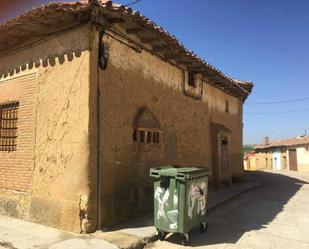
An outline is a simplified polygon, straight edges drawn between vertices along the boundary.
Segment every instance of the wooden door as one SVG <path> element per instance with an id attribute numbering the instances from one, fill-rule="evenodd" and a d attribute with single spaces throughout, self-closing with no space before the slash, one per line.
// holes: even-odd
<path id="1" fill-rule="evenodd" d="M 221 145 L 221 169 L 222 171 L 226 171 L 227 170 L 229 165 L 228 164 L 228 144 L 227 140 L 222 140 Z"/>
<path id="2" fill-rule="evenodd" d="M 298 170 L 297 167 L 297 156 L 296 149 L 290 149 L 289 152 L 289 166 L 290 170 L 296 171 Z"/>

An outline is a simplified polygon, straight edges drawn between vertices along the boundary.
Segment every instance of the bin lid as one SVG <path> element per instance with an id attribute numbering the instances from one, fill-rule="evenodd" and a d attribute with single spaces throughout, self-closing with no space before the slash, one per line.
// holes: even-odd
<path id="1" fill-rule="evenodd" d="M 187 179 L 201 176 L 208 175 L 208 171 L 209 172 L 207 168 L 190 167 L 172 166 L 162 166 L 164 167 L 160 167 L 152 168 L 150 170 L 150 176 L 153 177 L 158 178 L 162 176 L 166 176 L 173 177 L 180 179 Z"/>

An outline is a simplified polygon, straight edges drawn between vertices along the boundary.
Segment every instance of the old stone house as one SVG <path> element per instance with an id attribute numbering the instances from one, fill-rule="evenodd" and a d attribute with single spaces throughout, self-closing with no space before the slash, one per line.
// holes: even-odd
<path id="1" fill-rule="evenodd" d="M 244 167 L 245 170 L 255 170 L 256 168 L 255 161 L 256 163 L 255 155 L 255 151 L 253 150 L 246 152 L 243 159 Z"/>
<path id="2" fill-rule="evenodd" d="M 0 120 L 1 124 L 0 147 L 0 213 L 72 231 L 79 232 L 81 224 L 87 213 L 92 229 L 107 227 L 128 218 L 148 211 L 152 206 L 152 181 L 148 176 L 150 167 L 171 164 L 208 167 L 211 172 L 211 185 L 216 189 L 221 184 L 235 181 L 243 176 L 242 149 L 243 103 L 252 90 L 252 83 L 232 79 L 184 48 L 174 37 L 138 12 L 110 2 L 85 1 L 73 3 L 55 3 L 34 9 L 0 26 Z"/>
<path id="3" fill-rule="evenodd" d="M 254 156 L 255 164 L 255 169 L 262 169 L 285 170 L 289 170 L 298 171 L 309 172 L 309 136 L 300 136 L 296 137 L 286 139 L 270 141 L 268 137 L 264 138 L 264 143 L 255 146 L 255 152 Z"/>

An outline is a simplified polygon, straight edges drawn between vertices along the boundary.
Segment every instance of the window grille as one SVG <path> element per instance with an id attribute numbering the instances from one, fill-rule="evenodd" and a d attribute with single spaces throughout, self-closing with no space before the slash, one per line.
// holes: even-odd
<path id="1" fill-rule="evenodd" d="M 139 129 L 135 129 L 133 132 L 133 141 L 136 142 L 143 144 L 147 143 L 148 144 L 158 144 L 160 141 L 160 132 L 158 131 L 145 130 Z"/>
<path id="2" fill-rule="evenodd" d="M 17 126 L 19 102 L 7 102 L 9 103 L 0 104 L 0 151 L 7 152 L 16 151 L 17 143 Z"/>

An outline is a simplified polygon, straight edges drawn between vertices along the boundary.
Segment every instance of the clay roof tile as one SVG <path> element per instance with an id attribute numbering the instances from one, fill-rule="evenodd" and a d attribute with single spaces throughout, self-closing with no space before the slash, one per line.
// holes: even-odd
<path id="1" fill-rule="evenodd" d="M 202 68 L 205 68 L 203 70 L 208 71 L 220 77 L 223 85 L 230 89 L 238 96 L 242 96 L 243 100 L 251 93 L 253 86 L 252 82 L 235 80 L 227 76 L 221 71 L 196 55 L 193 51 L 187 50 L 184 46 L 175 36 L 171 34 L 162 27 L 156 24 L 151 20 L 145 16 L 141 15 L 139 11 L 134 11 L 129 7 L 117 4 L 113 4 L 112 1 L 102 0 L 99 2 L 96 0 L 84 0 L 76 2 L 53 3 L 40 7 L 36 8 L 23 14 L 18 17 L 8 21 L 7 23 L 0 25 L 0 33 L 9 29 L 16 32 L 15 28 L 20 24 L 27 22 L 27 18 L 42 18 L 54 20 L 53 15 L 56 15 L 59 11 L 67 15 L 76 14 L 80 12 L 89 10 L 90 4 L 95 4 L 111 14 L 116 14 L 123 18 L 128 19 L 132 22 L 135 22 L 149 32 L 157 35 L 160 39 L 166 43 L 171 51 L 175 50 L 184 56 L 186 56 L 188 60 Z M 6 40 L 0 41 L 0 53 L 17 45 L 18 45 L 18 41 L 10 42 L 10 35 L 6 35 Z M 34 35 L 29 33 L 28 38 L 32 37 Z M 25 36 L 21 41 L 27 39 Z"/>

